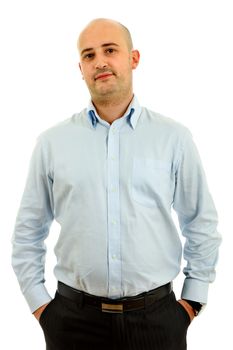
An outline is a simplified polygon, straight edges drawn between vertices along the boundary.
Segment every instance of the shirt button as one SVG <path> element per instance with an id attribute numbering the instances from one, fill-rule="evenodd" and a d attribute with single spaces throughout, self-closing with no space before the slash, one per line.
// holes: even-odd
<path id="1" fill-rule="evenodd" d="M 114 259 L 115 261 L 117 257 L 114 253 L 112 256 L 113 261 Z"/>
<path id="2" fill-rule="evenodd" d="M 116 225 L 117 221 L 116 223 L 116 220 L 112 220 L 111 224 L 112 223 L 114 225 Z"/>

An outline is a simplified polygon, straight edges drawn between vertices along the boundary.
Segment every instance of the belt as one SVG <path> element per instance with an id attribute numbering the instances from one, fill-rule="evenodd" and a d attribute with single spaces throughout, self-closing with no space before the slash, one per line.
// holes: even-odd
<path id="1" fill-rule="evenodd" d="M 77 303 L 88 305 L 98 309 L 103 312 L 114 313 L 122 313 L 126 311 L 132 311 L 142 309 L 148 306 L 170 294 L 172 291 L 172 283 L 169 283 L 148 292 L 143 293 L 136 296 L 120 298 L 118 299 L 112 299 L 101 297 L 96 296 L 80 291 L 68 286 L 63 283 L 59 281 L 58 284 L 57 293 Z"/>

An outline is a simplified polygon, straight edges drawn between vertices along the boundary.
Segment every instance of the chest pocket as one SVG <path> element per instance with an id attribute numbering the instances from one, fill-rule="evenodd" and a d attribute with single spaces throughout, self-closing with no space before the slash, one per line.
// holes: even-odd
<path id="1" fill-rule="evenodd" d="M 142 205 L 150 207 L 157 206 L 161 206 L 171 202 L 172 195 L 171 186 L 172 188 L 171 167 L 171 163 L 159 160 L 148 158 L 134 158 L 133 164 L 132 179 L 132 198 L 137 202 Z"/>

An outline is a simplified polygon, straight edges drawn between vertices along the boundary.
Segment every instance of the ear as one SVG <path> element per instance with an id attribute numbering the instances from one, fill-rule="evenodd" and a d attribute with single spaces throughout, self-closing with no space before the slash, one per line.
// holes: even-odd
<path id="1" fill-rule="evenodd" d="M 80 61 L 79 64 L 78 63 L 80 71 L 82 76 L 83 81 L 84 79 L 81 66 Z"/>
<path id="2" fill-rule="evenodd" d="M 79 64 L 79 68 L 82 74 L 82 70 L 80 62 L 79 62 L 78 66 Z"/>
<path id="3" fill-rule="evenodd" d="M 132 56 L 131 55 L 132 59 L 132 63 L 131 65 L 132 69 L 136 69 L 139 63 L 140 59 L 140 54 L 138 50 L 132 50 L 131 54 Z"/>

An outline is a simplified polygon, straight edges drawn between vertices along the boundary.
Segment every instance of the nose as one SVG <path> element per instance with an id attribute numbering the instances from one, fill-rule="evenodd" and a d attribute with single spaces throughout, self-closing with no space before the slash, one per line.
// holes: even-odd
<path id="1" fill-rule="evenodd" d="M 100 57 L 99 55 L 96 60 L 95 67 L 97 69 L 106 69 L 108 66 L 107 62 L 106 62 L 102 56 Z"/>
<path id="2" fill-rule="evenodd" d="M 108 64 L 107 66 L 107 63 L 103 62 L 97 62 L 95 66 L 96 69 L 102 69 L 107 68 Z"/>

